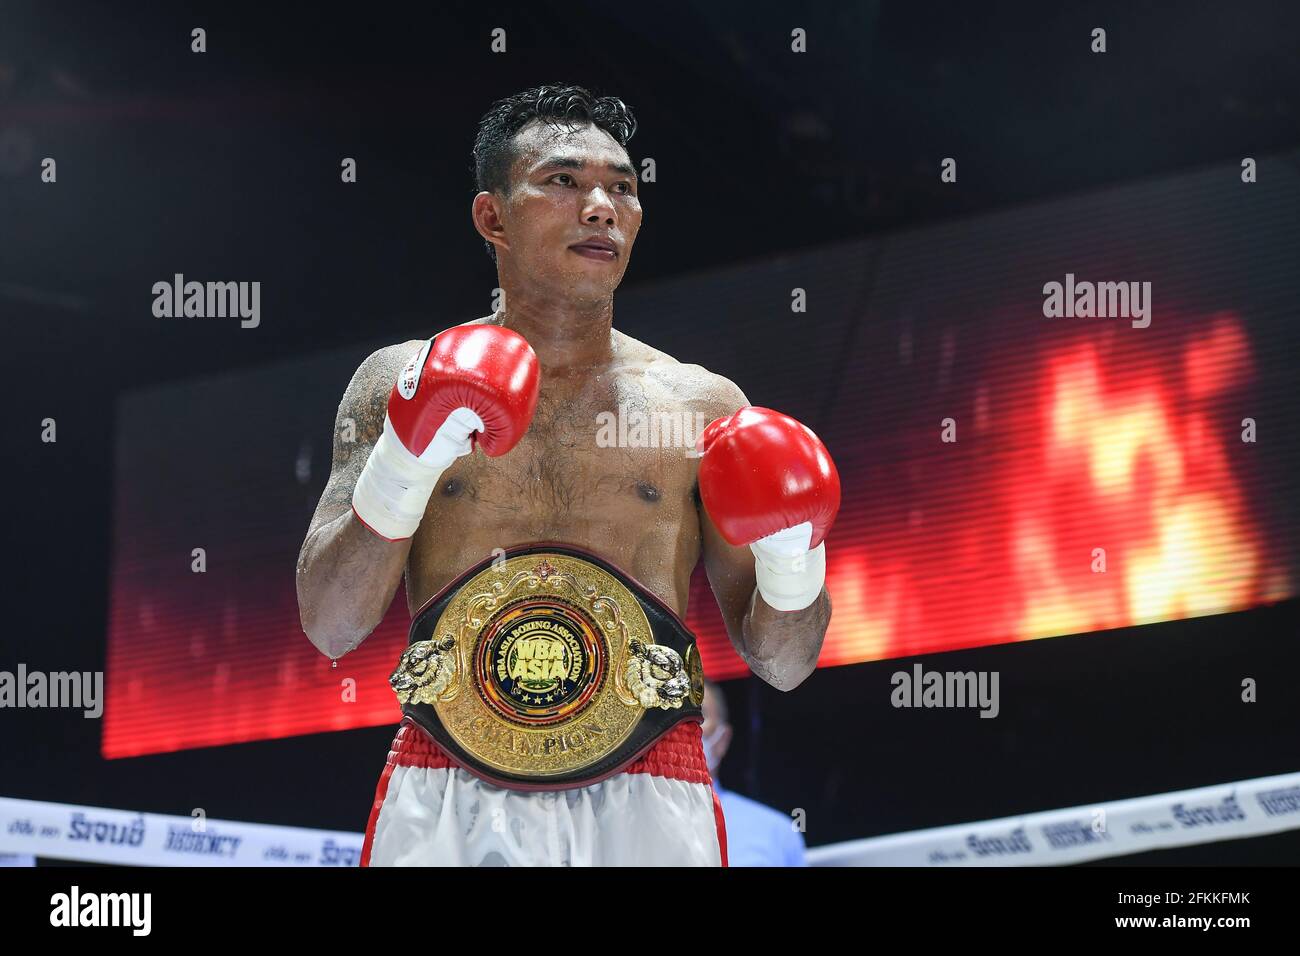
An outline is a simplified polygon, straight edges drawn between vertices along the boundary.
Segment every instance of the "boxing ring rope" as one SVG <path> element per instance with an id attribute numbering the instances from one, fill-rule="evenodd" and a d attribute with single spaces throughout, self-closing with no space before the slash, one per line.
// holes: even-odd
<path id="1" fill-rule="evenodd" d="M 1155 795 L 884 836 L 812 848 L 806 855 L 811 866 L 991 866 L 1068 864 L 1160 849 L 1250 837 L 1300 828 L 1300 772 Z M 183 866 L 355 866 L 360 858 L 363 834 L 128 811 L 0 797 L 0 853 L 109 864 Z"/>
<path id="2" fill-rule="evenodd" d="M 808 864 L 818 866 L 999 866 L 1067 864 L 1162 849 L 1256 836 L 1300 828 L 1300 772 L 1161 794 L 965 824 L 907 832 L 808 849 Z"/>
<path id="3" fill-rule="evenodd" d="M 360 858 L 364 834 L 118 810 L 20 799 L 0 798 L 0 852 L 85 862 L 131 865 L 195 866 L 357 866 Z"/>

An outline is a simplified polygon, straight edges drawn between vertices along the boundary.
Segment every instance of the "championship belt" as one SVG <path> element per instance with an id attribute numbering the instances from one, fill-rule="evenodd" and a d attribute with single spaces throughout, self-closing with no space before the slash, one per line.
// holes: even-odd
<path id="1" fill-rule="evenodd" d="M 471 567 L 426 603 L 411 621 L 409 644 L 390 680 L 406 714 L 419 724 L 458 765 L 496 786 L 525 790 L 558 790 L 588 785 L 613 774 L 645 753 L 665 733 L 682 720 L 702 721 L 703 668 L 693 635 L 662 601 L 615 566 L 579 548 L 547 543 L 517 546 Z"/>

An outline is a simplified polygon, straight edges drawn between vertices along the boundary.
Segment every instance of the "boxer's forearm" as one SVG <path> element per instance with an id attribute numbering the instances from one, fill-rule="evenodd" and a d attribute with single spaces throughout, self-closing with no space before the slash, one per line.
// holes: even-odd
<path id="1" fill-rule="evenodd" d="M 742 623 L 741 654 L 753 673 L 777 689 L 789 692 L 800 684 L 815 670 L 831 615 L 831 602 L 824 587 L 812 604 L 798 611 L 779 611 L 767 604 L 756 588 Z"/>
<path id="2" fill-rule="evenodd" d="M 381 622 L 391 603 L 406 564 L 412 539 L 390 542 L 370 531 L 350 511 L 320 527 L 307 538 L 299 555 L 296 578 L 301 620 L 304 631 L 312 642 L 324 654 L 334 660 L 357 647 Z"/>

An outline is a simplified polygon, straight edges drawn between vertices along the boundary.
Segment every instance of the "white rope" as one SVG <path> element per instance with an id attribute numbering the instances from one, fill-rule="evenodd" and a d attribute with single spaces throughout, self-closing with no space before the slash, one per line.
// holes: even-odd
<path id="1" fill-rule="evenodd" d="M 0 852 L 76 861 L 136 865 L 195 866 L 357 866 L 364 834 L 145 813 L 0 797 Z"/>
<path id="2" fill-rule="evenodd" d="M 1166 848 L 1257 836 L 1300 828 L 1300 772 L 1169 793 L 871 838 L 808 849 L 807 860 L 813 866 L 988 866 L 1065 864 Z M 90 862 L 135 865 L 261 866 L 357 866 L 364 834 L 146 813 L 0 797 L 0 853 Z"/>
<path id="3" fill-rule="evenodd" d="M 1300 828 L 1300 772 L 1188 790 L 959 825 L 901 833 L 813 848 L 806 853 L 810 866 L 996 866 L 1065 864 L 1142 852 L 1254 836 Z"/>

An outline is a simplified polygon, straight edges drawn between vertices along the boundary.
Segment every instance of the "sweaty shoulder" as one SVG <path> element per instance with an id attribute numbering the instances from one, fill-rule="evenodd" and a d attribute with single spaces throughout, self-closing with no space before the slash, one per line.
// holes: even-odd
<path id="1" fill-rule="evenodd" d="M 400 370 L 423 346 L 427 339 L 415 339 L 383 347 L 370 354 L 360 365 L 348 390 L 354 400 L 364 399 L 373 400 L 378 396 L 385 404 Z M 478 325 L 491 322 L 491 316 L 467 321 L 459 325 Z M 432 333 L 431 338 L 438 333 Z"/>
<path id="2" fill-rule="evenodd" d="M 681 362 L 671 355 L 629 337 L 623 336 L 631 349 L 638 351 L 645 362 L 646 372 L 663 382 L 684 399 L 701 406 L 713 417 L 725 416 L 748 404 L 744 392 L 733 381 L 698 364 Z"/>
<path id="3" fill-rule="evenodd" d="M 423 340 L 410 340 L 405 342 L 383 347 L 370 354 L 359 366 L 348 389 L 345 401 L 350 398 L 354 401 L 370 401 L 381 395 L 385 403 L 400 370 L 423 345 Z"/>

